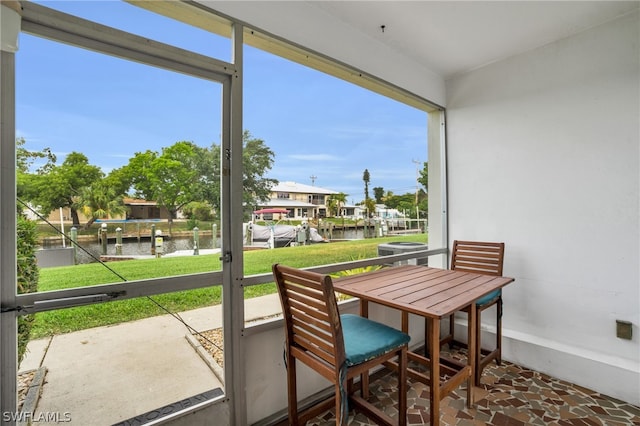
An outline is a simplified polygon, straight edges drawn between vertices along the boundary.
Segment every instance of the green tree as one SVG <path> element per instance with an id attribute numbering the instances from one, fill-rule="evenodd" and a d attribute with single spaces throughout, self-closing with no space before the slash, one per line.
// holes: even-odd
<path id="1" fill-rule="evenodd" d="M 374 187 L 373 190 L 375 200 L 376 204 L 382 204 L 384 201 L 384 188 L 382 187 Z"/>
<path id="2" fill-rule="evenodd" d="M 42 151 L 32 151 L 25 148 L 26 140 L 23 138 L 16 138 L 16 163 L 17 195 L 19 199 L 26 196 L 27 190 L 30 180 L 30 170 L 35 161 L 43 159 L 46 160 L 45 164 L 40 166 L 35 173 L 44 174 L 54 166 L 56 161 L 56 157 L 49 148 L 46 148 Z"/>
<path id="3" fill-rule="evenodd" d="M 369 199 L 369 192 L 370 174 L 368 170 L 369 169 L 365 169 L 363 173 L 364 188 L 365 202 Z"/>
<path id="4" fill-rule="evenodd" d="M 133 187 L 134 196 L 157 202 L 159 206 L 165 207 L 170 213 L 170 226 L 179 209 L 191 202 L 206 202 L 218 212 L 220 208 L 220 196 L 221 158 L 220 145 L 213 143 L 210 148 L 200 147 L 189 141 L 182 141 L 163 149 L 161 153 L 150 151 L 136 154 L 125 167 L 116 171 L 114 178 L 121 188 Z M 248 131 L 243 132 L 243 197 L 245 205 L 250 209 L 261 201 L 266 201 L 269 197 L 271 187 L 277 184 L 277 180 L 264 177 L 265 173 L 272 168 L 275 155 L 271 149 L 267 147 L 263 140 L 252 137 Z"/>
<path id="5" fill-rule="evenodd" d="M 159 155 L 157 152 L 149 150 L 142 152 L 136 152 L 132 158 L 130 158 L 128 164 L 119 169 L 114 170 L 109 174 L 115 182 L 120 182 L 119 188 L 128 193 L 131 189 L 133 197 L 149 200 L 154 200 L 154 188 L 153 183 L 147 178 L 151 172 L 151 165 Z"/>
<path id="6" fill-rule="evenodd" d="M 415 194 L 407 193 L 403 195 L 390 195 L 385 198 L 385 205 L 390 208 L 396 209 L 400 211 L 405 210 L 410 210 L 415 208 Z"/>
<path id="7" fill-rule="evenodd" d="M 96 219 L 104 219 L 118 215 L 122 215 L 127 211 L 123 201 L 123 194 L 118 192 L 117 188 L 111 185 L 108 179 L 103 179 L 95 182 L 89 186 L 81 189 L 80 194 L 76 201 L 76 207 L 88 220 L 84 227 L 87 229 L 93 224 Z"/>
<path id="8" fill-rule="evenodd" d="M 418 206 L 420 213 L 420 217 L 425 218 L 429 217 L 428 216 L 428 198 L 427 194 L 426 194 L 421 191 L 421 195 L 424 195 L 424 197 L 420 199 Z"/>
<path id="9" fill-rule="evenodd" d="M 418 202 L 418 209 L 420 213 L 420 217 L 428 217 L 428 162 L 423 162 L 423 168 L 420 172 L 417 181 L 423 186 L 419 190 L 417 196 Z"/>
<path id="10" fill-rule="evenodd" d="M 338 210 L 338 201 L 334 198 L 332 193 L 332 195 L 327 196 L 327 200 L 326 204 L 328 212 L 328 217 L 333 217 L 337 216 Z"/>
<path id="11" fill-rule="evenodd" d="M 24 176 L 22 191 L 28 200 L 39 207 L 44 216 L 58 208 L 70 207 L 73 226 L 80 226 L 78 211 L 78 199 L 83 188 L 88 187 L 96 181 L 104 177 L 100 168 L 89 164 L 88 159 L 83 153 L 71 152 L 60 166 L 52 165 L 45 169 L 40 169 L 37 174 L 31 174 Z"/>
<path id="12" fill-rule="evenodd" d="M 210 148 L 199 148 L 199 162 L 198 166 L 199 174 L 199 181 L 201 185 L 201 198 L 195 201 L 205 203 L 218 212 L 220 211 L 221 166 L 220 146 L 214 143 Z"/>
<path id="13" fill-rule="evenodd" d="M 184 205 L 192 201 L 201 199 L 202 195 L 199 167 L 201 162 L 199 157 L 200 149 L 191 141 L 179 141 L 169 147 L 163 148 L 161 153 L 150 151 L 135 154 L 124 169 L 118 171 L 118 175 L 129 183 L 134 190 L 137 197 L 155 201 L 159 207 L 163 207 L 169 212 L 169 231 L 179 209 Z"/>
<path id="14" fill-rule="evenodd" d="M 214 217 L 212 211 L 212 207 L 208 202 L 193 201 L 184 206 L 182 210 L 185 216 L 186 217 L 194 221 L 213 221 Z"/>
<path id="15" fill-rule="evenodd" d="M 128 165 L 126 165 L 120 168 L 114 169 L 103 179 L 104 184 L 114 191 L 113 193 L 123 197 L 132 195 L 135 190 L 132 186 L 133 180 L 139 181 L 144 180 L 137 176 L 132 176 L 131 170 Z M 138 154 L 137 152 L 129 161 L 130 163 Z M 139 182 L 143 185 L 145 183 Z"/>
<path id="16" fill-rule="evenodd" d="M 387 203 L 387 200 L 392 197 L 394 196 L 394 195 L 393 191 L 387 190 L 383 198 L 384 203 L 389 207 Z"/>
<path id="17" fill-rule="evenodd" d="M 417 180 L 424 187 L 424 191 L 428 193 L 428 162 L 424 162 L 423 164 L 423 168 L 420 172 L 420 175 Z"/>
<path id="18" fill-rule="evenodd" d="M 342 192 L 337 193 L 329 195 L 327 201 L 327 206 L 329 210 L 329 216 L 336 216 L 340 215 L 340 210 L 346 203 L 348 195 Z"/>
<path id="19" fill-rule="evenodd" d="M 26 218 L 19 207 L 16 217 L 16 254 L 17 268 L 16 272 L 17 282 L 17 294 L 36 293 L 39 279 L 39 271 L 35 254 L 38 244 L 36 223 Z M 18 138 L 16 142 L 16 159 L 18 190 L 17 195 L 21 196 L 20 186 L 25 182 L 32 164 L 38 159 L 47 159 L 46 164 L 40 168 L 45 169 L 56 161 L 55 157 L 47 147 L 43 152 L 29 151 L 24 147 L 25 143 L 24 138 Z M 24 355 L 30 336 L 34 314 L 18 316 L 18 363 L 20 363 Z"/>
<path id="20" fill-rule="evenodd" d="M 153 160 L 147 175 L 153 191 L 151 195 L 158 205 L 166 208 L 169 213 L 169 224 L 176 218 L 177 212 L 182 206 L 200 197 L 199 175 L 197 167 L 199 163 L 197 147 L 192 142 L 180 141 L 169 147 L 162 149 L 162 154 Z"/>
<path id="21" fill-rule="evenodd" d="M 265 143 L 262 139 L 252 137 L 249 131 L 245 130 L 243 134 L 243 197 L 244 205 L 253 210 L 252 207 L 269 199 L 272 187 L 278 184 L 278 180 L 265 177 L 266 172 L 271 169 L 275 160 L 275 154 Z"/>
<path id="22" fill-rule="evenodd" d="M 272 167 L 275 159 L 275 154 L 262 139 L 253 137 L 247 129 L 243 133 L 243 203 L 246 209 L 245 216 L 250 216 L 255 206 L 268 200 L 271 192 L 271 188 L 279 182 L 275 179 L 264 177 Z M 206 177 L 206 182 L 204 194 L 204 200 L 208 202 L 219 212 L 220 206 L 220 172 L 221 156 L 220 145 L 214 143 L 209 151 L 210 152 L 202 155 L 203 163 L 201 169 Z"/>
<path id="23" fill-rule="evenodd" d="M 365 207 L 368 211 L 368 215 L 371 216 L 375 211 L 375 201 L 369 197 L 369 193 L 370 173 L 366 168 L 363 174 L 364 188 L 365 199 L 364 202 Z"/>
<path id="24" fill-rule="evenodd" d="M 28 173 L 30 168 L 37 159 L 45 159 L 46 163 L 38 168 L 38 172 L 44 173 L 54 165 L 56 161 L 56 156 L 51 152 L 50 148 L 45 148 L 41 151 L 32 151 L 25 148 L 26 140 L 22 137 L 16 139 L 16 167 L 19 172 Z"/>

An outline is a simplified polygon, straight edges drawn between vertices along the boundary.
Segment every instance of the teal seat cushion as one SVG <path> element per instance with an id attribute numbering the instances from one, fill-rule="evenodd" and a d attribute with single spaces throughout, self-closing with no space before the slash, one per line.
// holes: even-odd
<path id="1" fill-rule="evenodd" d="M 481 306 L 486 304 L 501 295 L 501 289 L 500 289 L 493 291 L 484 296 L 477 300 L 476 301 L 476 306 Z"/>
<path id="2" fill-rule="evenodd" d="M 349 314 L 342 314 L 341 319 L 345 349 L 347 366 L 357 365 L 402 346 L 410 341 L 410 336 L 398 330 L 388 326 L 360 316 Z"/>

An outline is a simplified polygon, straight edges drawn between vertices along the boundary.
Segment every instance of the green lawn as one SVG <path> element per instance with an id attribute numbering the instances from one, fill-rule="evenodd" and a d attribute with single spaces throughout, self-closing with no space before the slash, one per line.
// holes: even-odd
<path id="1" fill-rule="evenodd" d="M 283 248 L 271 250 L 244 251 L 244 264 L 245 276 L 270 272 L 272 263 L 282 263 L 296 267 L 302 267 L 343 262 L 376 256 L 378 244 L 395 241 L 425 242 L 425 234 L 412 235 Z M 31 335 L 31 339 L 139 319 L 167 313 L 147 298 L 139 298 L 80 307 L 37 313 Z M 112 262 L 106 265 L 128 281 L 220 270 L 219 254 Z M 122 282 L 121 278 L 100 264 L 95 263 L 64 267 L 40 269 L 39 292 L 101 284 Z M 165 294 L 152 297 L 161 305 L 174 312 L 178 312 L 221 303 L 221 287 L 216 287 Z M 276 292 L 274 283 L 251 286 L 245 290 L 245 298 L 255 297 Z"/>

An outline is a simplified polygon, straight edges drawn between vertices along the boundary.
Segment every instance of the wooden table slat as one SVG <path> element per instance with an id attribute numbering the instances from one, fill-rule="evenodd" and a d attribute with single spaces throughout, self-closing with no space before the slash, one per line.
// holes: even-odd
<path id="1" fill-rule="evenodd" d="M 390 286 L 394 287 L 398 285 L 402 286 L 404 281 L 409 281 L 413 279 L 419 279 L 423 280 L 429 275 L 441 273 L 443 270 L 433 269 L 424 270 L 423 268 L 407 265 L 409 268 L 398 271 L 395 267 L 385 268 L 371 272 L 355 275 L 341 277 L 334 279 L 334 285 L 344 281 L 348 281 L 349 288 L 356 290 L 364 290 L 371 291 L 372 286 L 383 288 Z"/>
<path id="2" fill-rule="evenodd" d="M 370 293 L 378 295 L 384 295 L 384 297 L 392 299 L 397 299 L 398 295 L 405 295 L 423 289 L 425 280 L 440 282 L 446 282 L 449 280 L 447 270 L 442 270 L 440 271 L 431 269 L 418 273 L 416 272 L 405 278 L 405 277 L 397 279 L 393 284 L 383 283 L 381 278 L 375 278 L 376 282 L 380 281 L 380 284 L 370 283 Z"/>
<path id="3" fill-rule="evenodd" d="M 441 317 L 447 316 L 455 312 L 460 310 L 469 305 L 469 300 L 476 300 L 491 292 L 501 288 L 513 281 L 511 278 L 493 277 L 494 278 L 481 284 L 463 293 L 459 293 L 446 299 L 435 305 L 430 306 L 430 309 L 434 315 Z M 419 306 L 420 302 L 418 302 L 414 305 Z"/>
<path id="4" fill-rule="evenodd" d="M 420 289 L 410 294 L 405 294 L 394 299 L 403 302 L 416 303 L 425 298 L 434 297 L 434 301 L 438 303 L 442 300 L 460 294 L 467 292 L 469 287 L 468 285 L 470 281 L 475 285 L 479 285 L 486 281 L 488 281 L 492 278 L 487 276 L 480 277 L 469 274 L 454 277 L 449 275 L 439 280 L 432 280 L 427 288 L 423 283 Z"/>

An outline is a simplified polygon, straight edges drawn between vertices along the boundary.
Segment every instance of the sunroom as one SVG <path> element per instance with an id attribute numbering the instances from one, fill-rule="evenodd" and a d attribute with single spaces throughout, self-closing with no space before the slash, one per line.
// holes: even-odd
<path id="1" fill-rule="evenodd" d="M 1 368 L 0 400 L 4 423 L 14 424 L 20 417 L 7 414 L 16 412 L 17 320 L 21 315 L 172 293 L 178 291 L 216 287 L 222 288 L 221 318 L 224 332 L 224 386 L 221 394 L 154 420 L 155 424 L 250 424 L 276 422 L 286 419 L 286 383 L 282 360 L 283 324 L 279 317 L 245 327 L 247 289 L 273 281 L 271 274 L 246 274 L 242 245 L 242 156 L 243 116 L 243 49 L 251 46 L 349 82 L 424 112 L 427 135 L 423 149 L 429 161 L 428 265 L 447 269 L 453 239 L 506 242 L 504 274 L 516 280 L 504 290 L 503 359 L 640 406 L 640 226 L 640 2 L 316 2 L 132 1 L 128 4 L 229 40 L 226 60 L 180 48 L 64 12 L 56 2 L 3 1 L 1 6 L 0 109 L 1 118 L 0 233 Z M 79 288 L 29 294 L 16 294 L 16 106 L 20 76 L 16 72 L 22 34 L 141 64 L 141 70 L 164 69 L 217 84 L 221 127 L 221 270 L 114 284 L 95 283 Z M 326 273 L 387 262 L 374 258 L 336 265 L 317 264 L 315 269 Z M 400 321 L 393 311 L 374 309 L 371 315 L 394 326 Z M 418 321 L 411 327 L 412 345 L 424 344 L 424 326 Z M 309 380 L 303 391 L 307 397 L 323 390 L 327 383 Z M 110 425 L 155 407 L 138 408 L 140 412 L 96 422 Z M 495 332 L 489 320 L 482 327 L 487 336 Z M 466 317 L 459 317 L 455 324 L 464 330 Z M 620 334 L 620 324 L 631 330 Z"/>

